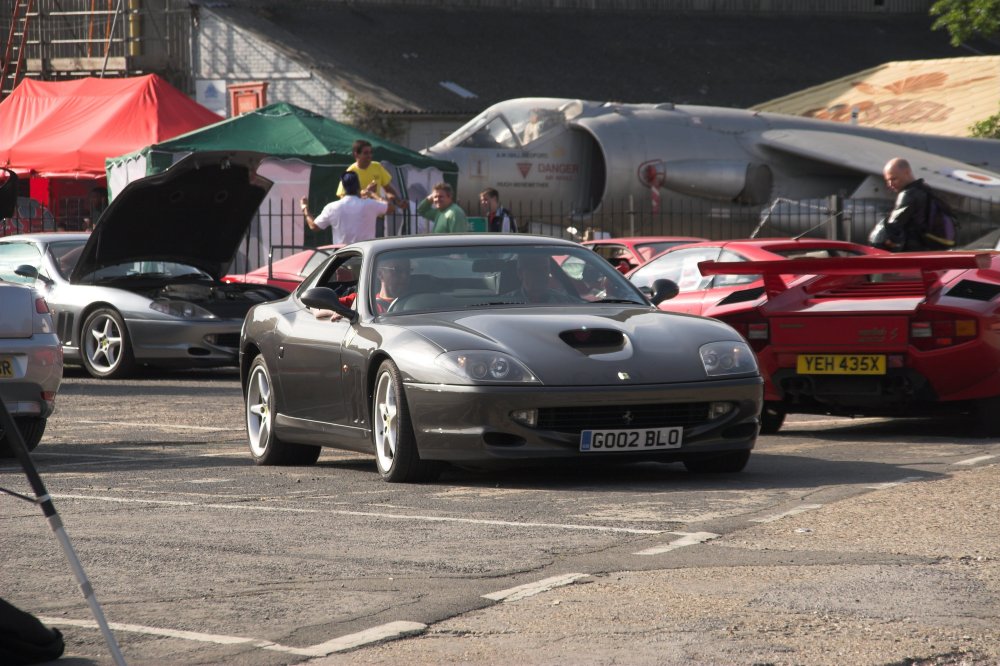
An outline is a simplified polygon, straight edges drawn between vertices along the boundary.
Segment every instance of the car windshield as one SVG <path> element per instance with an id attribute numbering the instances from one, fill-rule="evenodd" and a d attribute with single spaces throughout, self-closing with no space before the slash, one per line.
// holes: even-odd
<path id="1" fill-rule="evenodd" d="M 547 307 L 574 306 L 603 303 L 623 303 L 649 305 L 644 296 L 611 265 L 586 248 L 560 245 L 448 247 L 389 251 L 376 255 L 370 290 L 372 311 L 389 315 L 462 309 L 481 309 L 543 305 Z"/>

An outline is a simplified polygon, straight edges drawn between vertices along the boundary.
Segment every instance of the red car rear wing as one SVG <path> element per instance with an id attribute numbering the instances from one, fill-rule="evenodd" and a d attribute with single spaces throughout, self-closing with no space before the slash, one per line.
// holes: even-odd
<path id="1" fill-rule="evenodd" d="M 1000 254 L 982 251 L 978 252 L 952 252 L 906 253 L 844 257 L 804 258 L 781 260 L 734 262 L 703 261 L 697 265 L 703 275 L 762 275 L 768 296 L 787 290 L 788 286 L 781 275 L 845 276 L 895 273 L 909 271 L 920 271 L 925 288 L 929 290 L 938 283 L 941 271 L 960 269 L 990 269 L 991 277 L 1000 280 L 1000 270 L 994 267 L 1000 260 Z"/>

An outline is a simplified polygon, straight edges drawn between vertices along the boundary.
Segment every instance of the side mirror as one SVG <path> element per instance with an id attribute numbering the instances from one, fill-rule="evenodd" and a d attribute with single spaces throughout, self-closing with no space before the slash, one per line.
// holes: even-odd
<path id="1" fill-rule="evenodd" d="M 37 267 L 29 264 L 24 264 L 18 266 L 14 271 L 16 275 L 33 280 L 40 280 L 47 285 L 51 286 L 55 283 L 50 278 L 39 273 Z"/>
<path id="2" fill-rule="evenodd" d="M 332 310 L 340 315 L 352 323 L 356 322 L 359 318 L 358 312 L 342 304 L 336 292 L 328 287 L 315 287 L 306 290 L 300 297 L 302 303 L 311 308 Z"/>
<path id="3" fill-rule="evenodd" d="M 653 284 L 653 290 L 651 300 L 654 305 L 658 305 L 662 302 L 676 297 L 679 293 L 679 287 L 674 281 L 667 279 L 658 279 Z"/>

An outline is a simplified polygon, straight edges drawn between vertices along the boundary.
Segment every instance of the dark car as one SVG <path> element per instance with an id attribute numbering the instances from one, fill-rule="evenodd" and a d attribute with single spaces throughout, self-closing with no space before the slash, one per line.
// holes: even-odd
<path id="1" fill-rule="evenodd" d="M 745 466 L 757 436 L 762 382 L 752 352 L 736 331 L 718 321 L 661 312 L 603 258 L 576 243 L 530 235 L 449 234 L 372 240 L 341 248 L 287 298 L 254 307 L 248 314 L 242 331 L 240 360 L 250 452 L 257 464 L 313 464 L 324 445 L 374 454 L 383 479 L 395 482 L 434 478 L 444 462 L 472 466 L 588 460 L 606 463 L 645 460 L 680 462 L 696 472 L 737 472 Z M 392 294 L 382 282 L 391 280 Z"/>

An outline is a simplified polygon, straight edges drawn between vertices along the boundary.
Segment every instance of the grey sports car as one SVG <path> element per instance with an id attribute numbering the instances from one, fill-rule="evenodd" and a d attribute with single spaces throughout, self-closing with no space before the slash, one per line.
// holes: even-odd
<path id="1" fill-rule="evenodd" d="M 33 283 L 49 303 L 67 363 L 82 364 L 93 377 L 118 378 L 130 375 L 138 365 L 189 367 L 236 365 L 239 333 L 244 316 L 253 305 L 287 294 L 264 285 L 225 284 L 221 281 L 271 183 L 254 172 L 262 156 L 252 153 L 195 153 L 159 174 L 131 182 L 111 203 L 91 233 L 56 232 L 0 237 L 0 279 Z"/>
<path id="2" fill-rule="evenodd" d="M 575 243 L 530 235 L 471 234 L 418 236 L 368 241 L 341 248 L 286 298 L 254 307 L 246 317 L 240 340 L 240 364 L 250 453 L 257 464 L 313 464 L 323 445 L 375 454 L 378 470 L 387 482 L 433 480 L 445 463 L 474 467 L 579 459 L 605 463 L 647 460 L 682 463 L 694 472 L 738 472 L 746 465 L 758 433 L 763 386 L 753 353 L 735 330 L 715 320 L 660 311 L 640 291 L 597 254 Z M 652 300 L 668 297 L 669 282 L 661 284 Z"/>

